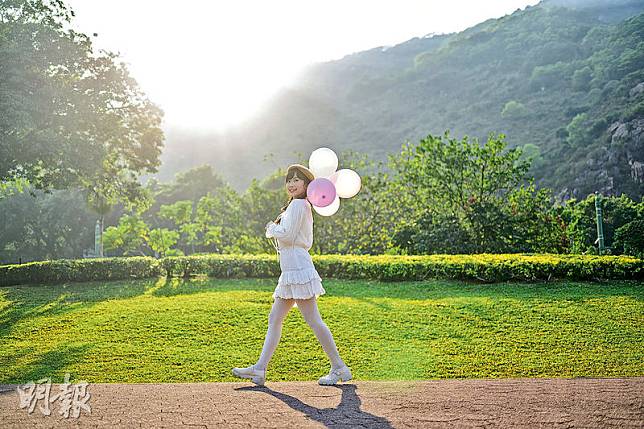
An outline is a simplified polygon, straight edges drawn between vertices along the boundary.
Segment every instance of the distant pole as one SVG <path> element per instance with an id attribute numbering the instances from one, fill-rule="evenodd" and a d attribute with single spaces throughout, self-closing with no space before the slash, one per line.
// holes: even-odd
<path id="1" fill-rule="evenodd" d="M 103 258 L 104 256 L 103 240 L 104 226 L 104 216 L 105 215 L 101 214 L 100 219 L 100 239 L 99 244 L 100 242 L 99 253 L 99 257 Z"/>
<path id="2" fill-rule="evenodd" d="M 97 219 L 95 229 L 95 247 L 94 256 L 99 258 L 100 254 L 100 238 L 101 240 L 100 233 L 101 235 L 100 226 L 100 219 Z"/>
<path id="3" fill-rule="evenodd" d="M 604 245 L 603 222 L 601 203 L 601 194 L 595 191 L 595 203 L 596 213 L 597 235 L 598 239 L 594 242 L 598 244 L 598 249 L 599 255 L 602 255 L 605 249 Z"/>

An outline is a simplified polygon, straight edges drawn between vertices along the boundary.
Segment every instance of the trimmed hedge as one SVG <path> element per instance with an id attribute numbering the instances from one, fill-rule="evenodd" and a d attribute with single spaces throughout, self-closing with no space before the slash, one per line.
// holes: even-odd
<path id="1" fill-rule="evenodd" d="M 491 282 L 514 280 L 523 281 L 565 279 L 573 280 L 644 279 L 644 260 L 626 256 L 566 255 L 546 254 L 479 254 L 475 255 L 431 255 L 413 256 L 391 255 L 372 256 L 368 255 L 313 255 L 313 261 L 322 278 L 355 279 L 366 279 L 386 281 L 403 281 L 436 278 L 468 280 Z M 54 283 L 74 281 L 134 279 L 162 276 L 180 276 L 187 277 L 198 274 L 221 278 L 239 278 L 250 277 L 263 278 L 278 277 L 280 273 L 279 263 L 275 255 L 230 255 L 213 254 L 209 255 L 170 257 L 157 260 L 151 257 L 126 257 L 69 260 L 65 259 L 0 266 L 0 286 L 36 283 Z"/>
<path id="2" fill-rule="evenodd" d="M 152 257 L 129 257 L 125 258 L 98 258 L 76 259 L 64 259 L 32 262 L 21 264 L 0 266 L 0 286 L 37 283 L 58 283 L 74 281 L 115 280 L 157 277 L 160 272 L 159 261 Z"/>

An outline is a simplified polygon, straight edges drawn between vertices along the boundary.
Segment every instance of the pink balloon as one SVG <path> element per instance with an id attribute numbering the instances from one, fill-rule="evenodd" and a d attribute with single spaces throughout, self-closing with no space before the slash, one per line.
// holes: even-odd
<path id="1" fill-rule="evenodd" d="M 336 190 L 334 184 L 328 178 L 317 178 L 310 182 L 307 188 L 307 198 L 312 204 L 318 207 L 325 207 L 333 203 L 336 196 Z"/>

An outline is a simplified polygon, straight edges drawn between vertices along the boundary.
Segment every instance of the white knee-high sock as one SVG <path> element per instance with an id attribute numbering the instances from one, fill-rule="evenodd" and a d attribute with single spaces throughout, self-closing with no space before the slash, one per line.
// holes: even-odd
<path id="1" fill-rule="evenodd" d="M 267 332 L 260 357 L 256 364 L 254 365 L 254 369 L 265 370 L 279 342 L 281 337 L 283 321 L 294 303 L 294 300 L 285 300 L 277 297 L 274 302 L 269 316 L 269 320 Z"/>
<path id="2" fill-rule="evenodd" d="M 344 367 L 346 365 L 340 357 L 331 331 L 322 319 L 318 309 L 316 299 L 312 298 L 307 300 L 298 300 L 298 307 L 308 325 L 310 326 L 325 352 L 329 358 L 333 369 Z"/>

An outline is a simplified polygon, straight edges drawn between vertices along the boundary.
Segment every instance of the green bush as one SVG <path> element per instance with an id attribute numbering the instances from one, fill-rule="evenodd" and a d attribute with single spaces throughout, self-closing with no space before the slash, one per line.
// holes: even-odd
<path id="1" fill-rule="evenodd" d="M 125 258 L 100 258 L 78 259 L 63 259 L 47 261 L 39 261 L 22 264 L 6 265 L 0 266 L 0 286 L 19 284 L 59 283 L 70 281 L 115 280 L 156 277 L 161 274 L 159 261 L 151 257 L 129 257 Z"/>
<path id="2" fill-rule="evenodd" d="M 566 255 L 545 254 L 477 254 L 473 255 L 424 255 L 420 256 L 392 255 L 373 256 L 367 255 L 313 255 L 313 261 L 322 278 L 363 279 L 386 281 L 414 281 L 435 278 L 470 280 L 489 282 L 564 279 L 573 280 L 644 279 L 644 260 L 626 256 Z M 110 280 L 167 276 L 179 276 L 204 275 L 221 278 L 277 278 L 280 273 L 280 267 L 275 255 L 233 255 L 209 254 L 207 255 L 169 257 L 158 260 L 148 257 L 110 258 L 75 260 L 60 260 L 0 266 L 0 285 L 52 283 L 71 281 Z"/>
<path id="3" fill-rule="evenodd" d="M 567 226 L 567 232 L 569 239 L 569 252 L 576 253 L 597 253 L 597 248 L 595 242 L 597 235 L 596 228 L 595 195 L 591 194 L 586 198 L 579 201 L 572 199 L 568 201 L 564 205 L 557 208 L 558 213 Z M 627 251 L 623 248 L 625 242 L 630 242 L 626 235 L 622 232 L 622 240 L 618 239 L 616 235 L 617 230 L 632 222 L 644 219 L 644 202 L 637 203 L 625 195 L 602 197 L 603 225 L 604 241 L 614 255 L 622 253 L 639 256 L 631 250 Z M 633 223 L 632 240 L 637 240 L 637 236 L 642 236 L 641 230 L 638 231 Z"/>
<path id="4" fill-rule="evenodd" d="M 514 100 L 509 100 L 504 106 L 500 115 L 504 118 L 513 119 L 517 119 L 525 117 L 528 113 L 528 111 L 525 106 L 525 105 L 521 103 Z"/>
<path id="5" fill-rule="evenodd" d="M 615 232 L 615 247 L 623 249 L 623 253 L 644 259 L 644 219 L 639 219 L 628 223 L 618 228 Z"/>
<path id="6" fill-rule="evenodd" d="M 473 255 L 371 256 L 324 255 L 313 258 L 321 277 L 325 277 L 353 279 L 358 278 L 392 281 L 422 280 L 432 278 L 471 280 L 493 282 L 514 280 L 523 281 L 560 279 L 579 280 L 624 279 L 644 279 L 644 261 L 636 258 L 620 256 L 533 254 L 477 254 Z"/>
<path id="7" fill-rule="evenodd" d="M 275 255 L 217 254 L 206 254 L 208 255 L 186 256 L 168 257 L 160 259 L 160 263 L 163 273 L 167 276 L 173 276 L 188 277 L 194 274 L 201 274 L 219 278 L 270 277 L 279 276 L 280 272 L 280 268 L 279 263 Z"/>

